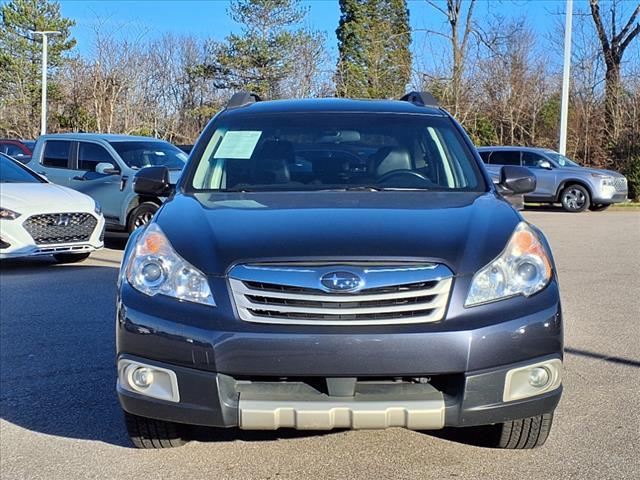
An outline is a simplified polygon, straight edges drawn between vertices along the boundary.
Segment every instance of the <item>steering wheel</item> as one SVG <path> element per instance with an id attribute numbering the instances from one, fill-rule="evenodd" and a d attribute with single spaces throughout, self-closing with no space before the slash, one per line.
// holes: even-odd
<path id="1" fill-rule="evenodd" d="M 426 176 L 421 173 L 417 172 L 413 170 L 405 169 L 401 169 L 399 170 L 394 170 L 387 173 L 378 178 L 376 183 L 380 184 L 386 182 L 390 179 L 397 176 L 398 177 L 404 176 L 407 177 L 411 177 L 414 179 L 419 179 L 426 182 L 430 184 L 432 183 Z"/>

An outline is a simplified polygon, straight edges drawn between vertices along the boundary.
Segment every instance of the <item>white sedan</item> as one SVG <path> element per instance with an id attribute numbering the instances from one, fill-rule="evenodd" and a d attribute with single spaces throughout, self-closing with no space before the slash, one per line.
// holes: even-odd
<path id="1" fill-rule="evenodd" d="M 103 247 L 104 243 L 103 239 L 105 222 L 99 205 L 90 197 L 74 190 L 51 183 L 23 165 L 4 154 L 0 154 L 0 259 L 40 255 L 52 255 L 58 263 L 71 263 L 85 260 L 92 251 Z"/>

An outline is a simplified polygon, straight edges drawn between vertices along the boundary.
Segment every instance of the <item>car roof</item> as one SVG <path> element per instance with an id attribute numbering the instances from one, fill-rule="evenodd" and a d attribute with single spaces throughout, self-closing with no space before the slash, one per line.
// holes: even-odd
<path id="1" fill-rule="evenodd" d="M 513 146 L 512 146 L 484 146 L 480 147 L 476 147 L 478 151 L 510 151 L 515 150 L 524 151 L 537 152 L 556 153 L 554 150 L 546 148 L 538 147 Z"/>
<path id="2" fill-rule="evenodd" d="M 42 138 L 54 140 L 56 139 L 77 140 L 101 140 L 111 142 L 144 141 L 150 141 L 165 142 L 165 140 L 143 136 L 136 136 L 115 134 L 93 133 L 60 133 L 58 134 L 51 134 L 43 135 Z"/>
<path id="3" fill-rule="evenodd" d="M 321 98 L 319 99 L 305 99 L 260 101 L 239 107 L 230 108 L 223 111 L 225 117 L 230 116 L 250 114 L 279 113 L 341 112 L 346 113 L 397 113 L 420 114 L 439 116 L 445 116 L 444 112 L 436 107 L 416 105 L 408 101 L 388 100 L 349 99 L 335 98 Z"/>

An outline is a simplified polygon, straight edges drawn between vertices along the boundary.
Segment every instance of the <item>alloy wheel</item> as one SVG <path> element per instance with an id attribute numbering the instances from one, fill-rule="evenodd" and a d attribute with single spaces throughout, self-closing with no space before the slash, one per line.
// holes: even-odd
<path id="1" fill-rule="evenodd" d="M 153 212 L 144 212 L 136 216 L 134 223 L 134 228 L 138 228 L 145 225 L 150 222 L 153 216 Z"/>
<path id="2" fill-rule="evenodd" d="M 573 188 L 566 192 L 565 197 L 565 203 L 570 209 L 574 210 L 578 210 L 583 207 L 586 201 L 586 197 L 583 192 L 577 189 Z"/>

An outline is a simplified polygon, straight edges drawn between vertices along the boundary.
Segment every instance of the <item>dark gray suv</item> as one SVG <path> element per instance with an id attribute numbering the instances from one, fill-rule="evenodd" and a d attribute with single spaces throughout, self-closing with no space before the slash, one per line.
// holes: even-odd
<path id="1" fill-rule="evenodd" d="M 567 157 L 549 149 L 525 147 L 480 147 L 478 150 L 490 173 L 497 174 L 504 165 L 521 165 L 531 169 L 536 177 L 537 183 L 535 191 L 528 194 L 524 197 L 525 202 L 548 203 L 561 203 L 565 210 L 571 212 L 581 212 L 586 210 L 599 211 L 604 210 L 614 203 L 624 202 L 627 198 L 627 179 L 622 175 L 613 171 L 583 167 Z"/>
<path id="2" fill-rule="evenodd" d="M 151 222 L 130 235 L 123 259 L 117 294 L 117 391 L 133 444 L 147 449 L 181 445 L 189 434 L 188 425 L 255 430 L 406 427 L 415 430 L 478 426 L 468 434 L 488 445 L 504 448 L 532 448 L 545 443 L 562 389 L 563 328 L 558 283 L 550 248 L 542 232 L 528 222 L 498 193 L 467 134 L 447 112 L 429 103 L 429 96 L 412 92 L 401 101 L 329 99 L 262 101 L 242 92 L 210 122 L 195 146 L 178 184 L 172 185 L 166 167 L 150 167 L 137 173 L 133 185 L 137 193 L 170 197 Z M 500 189 L 519 195 L 534 190 L 536 181 L 527 168 L 506 165 L 500 172 Z"/>

